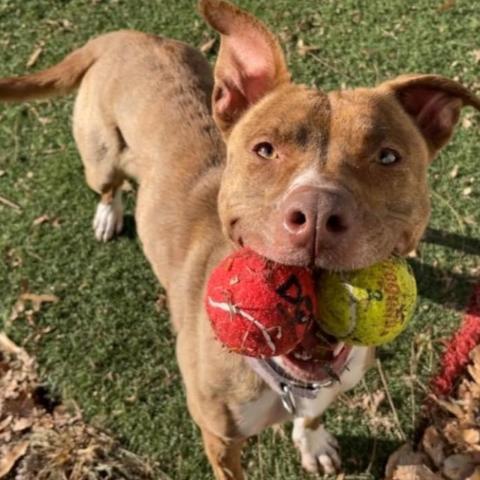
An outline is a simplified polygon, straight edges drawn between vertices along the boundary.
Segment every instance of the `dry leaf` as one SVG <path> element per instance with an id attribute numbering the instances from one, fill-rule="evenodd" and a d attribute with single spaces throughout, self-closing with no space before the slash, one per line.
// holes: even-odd
<path id="1" fill-rule="evenodd" d="M 21 348 L 16 345 L 4 334 L 0 332 L 0 405 L 2 421 L 0 423 L 0 479 L 6 477 L 21 480 L 75 479 L 98 478 L 105 472 L 122 472 L 122 477 L 139 480 L 151 480 L 162 477 L 154 476 L 150 465 L 137 456 L 125 450 L 113 439 L 103 432 L 84 423 L 81 413 L 74 403 L 68 408 L 61 405 L 48 405 L 37 379 L 35 361 Z M 51 407 L 53 412 L 49 413 Z"/>
<path id="2" fill-rule="evenodd" d="M 60 300 L 58 297 L 52 294 L 40 294 L 24 293 L 20 295 L 20 301 L 28 301 L 32 302 L 33 308 L 37 313 L 40 309 L 43 303 L 56 303 Z"/>
<path id="3" fill-rule="evenodd" d="M 465 115 L 462 120 L 462 127 L 466 129 L 470 129 L 473 124 L 473 113 L 472 115 L 469 111 L 469 114 L 465 114 Z"/>
<path id="4" fill-rule="evenodd" d="M 452 455 L 445 460 L 443 467 L 443 473 L 448 479 L 453 480 L 464 480 L 469 475 L 473 474 L 475 466 L 472 456 L 464 454 L 456 454 Z"/>
<path id="5" fill-rule="evenodd" d="M 390 457 L 387 467 L 387 480 L 393 479 L 404 480 L 409 479 L 428 480 L 433 473 L 435 479 L 452 480 L 480 480 L 480 428 L 478 428 L 478 413 L 480 409 L 480 345 L 472 350 L 469 355 L 471 362 L 465 371 L 459 379 L 458 385 L 452 393 L 450 398 L 429 396 L 435 403 L 431 402 L 426 410 L 430 426 L 421 433 L 421 440 L 418 446 L 419 452 L 412 452 L 411 448 L 405 446 Z M 425 459 L 414 456 L 425 453 Z M 433 471 L 433 465 L 443 472 Z M 419 468 L 428 468 L 420 471 Z M 419 462 L 422 466 L 418 467 Z"/>
<path id="6" fill-rule="evenodd" d="M 299 55 L 303 57 L 304 56 L 313 51 L 317 51 L 321 48 L 315 46 L 305 45 L 303 39 L 299 39 L 297 42 L 297 51 Z"/>
<path id="7" fill-rule="evenodd" d="M 205 54 L 210 52 L 215 44 L 216 42 L 216 38 L 211 38 L 202 44 L 199 48 L 201 52 Z"/>
<path id="8" fill-rule="evenodd" d="M 445 12 L 455 7 L 456 1 L 454 0 L 444 0 L 444 2 L 438 7 L 438 11 L 441 13 Z"/>
<path id="9" fill-rule="evenodd" d="M 37 48 L 36 48 L 30 56 L 26 64 L 26 68 L 30 68 L 35 65 L 43 50 L 43 47 L 41 46 Z"/>
<path id="10" fill-rule="evenodd" d="M 422 445 L 426 452 L 433 462 L 437 468 L 441 466 L 445 459 L 444 451 L 445 443 L 443 439 L 437 430 L 434 426 L 429 426 L 426 430 L 423 436 L 422 441 Z"/>
<path id="11" fill-rule="evenodd" d="M 1 350 L 10 354 L 17 355 L 26 355 L 25 351 L 9 339 L 4 332 L 0 332 L 0 350 Z"/>
<path id="12" fill-rule="evenodd" d="M 12 427 L 12 431 L 15 432 L 20 432 L 29 428 L 33 425 L 34 421 L 34 419 L 30 416 L 28 417 L 22 417 L 18 419 L 13 423 Z"/>
<path id="13" fill-rule="evenodd" d="M 50 219 L 49 215 L 45 214 L 36 218 L 32 223 L 33 227 L 34 226 L 40 225 L 49 221 Z"/>
<path id="14" fill-rule="evenodd" d="M 459 166 L 457 163 L 453 168 L 449 175 L 452 178 L 456 178 L 458 176 L 459 170 Z"/>
<path id="15" fill-rule="evenodd" d="M 442 480 L 442 478 L 433 473 L 429 468 L 424 465 L 410 465 L 406 466 L 400 466 L 395 472 L 391 480 Z"/>
<path id="16" fill-rule="evenodd" d="M 73 30 L 73 26 L 72 22 L 67 19 L 62 19 L 61 22 L 61 24 L 64 30 Z"/>
<path id="17" fill-rule="evenodd" d="M 427 457 L 422 453 L 416 452 L 413 450 L 411 445 L 407 443 L 403 445 L 398 449 L 389 457 L 388 462 L 386 468 L 386 480 L 390 480 L 396 478 L 395 473 L 400 467 L 405 466 L 410 466 L 421 465 L 427 461 Z"/>
<path id="18" fill-rule="evenodd" d="M 10 424 L 12 421 L 13 417 L 12 415 L 8 415 L 8 416 L 4 418 L 4 420 L 0 422 L 0 432 L 1 432 L 7 428 Z"/>
<path id="19" fill-rule="evenodd" d="M 29 441 L 22 441 L 11 448 L 3 456 L 0 460 L 0 479 L 5 477 L 12 469 L 18 460 L 25 455 L 26 452 L 29 445 Z"/>
<path id="20" fill-rule="evenodd" d="M 461 434 L 464 441 L 468 444 L 476 444 L 480 443 L 480 434 L 479 430 L 472 428 L 468 428 L 464 430 L 463 430 Z"/>
<path id="21" fill-rule="evenodd" d="M 472 475 L 467 478 L 466 480 L 480 480 L 480 467 L 477 467 Z"/>
<path id="22" fill-rule="evenodd" d="M 126 193 L 133 191 L 134 189 L 132 185 L 128 180 L 124 180 L 124 181 L 121 187 L 121 190 Z"/>

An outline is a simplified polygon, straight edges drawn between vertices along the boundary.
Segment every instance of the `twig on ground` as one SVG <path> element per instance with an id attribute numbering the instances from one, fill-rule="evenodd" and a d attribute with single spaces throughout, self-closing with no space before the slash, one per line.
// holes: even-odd
<path id="1" fill-rule="evenodd" d="M 444 198 L 444 197 L 433 190 L 432 191 L 432 195 L 436 197 L 436 199 L 442 203 L 447 207 L 448 207 L 456 219 L 458 223 L 459 228 L 462 234 L 466 233 L 465 232 L 465 223 L 462 217 L 461 216 L 450 203 L 449 201 Z"/>
<path id="2" fill-rule="evenodd" d="M 406 435 L 402 427 L 399 419 L 398 414 L 392 399 L 384 373 L 382 365 L 380 359 L 376 358 L 376 363 L 377 369 L 380 375 L 381 380 L 387 396 L 388 401 L 390 405 L 395 422 L 397 426 L 397 432 L 401 441 L 406 441 Z"/>
<path id="3" fill-rule="evenodd" d="M 22 209 L 19 205 L 13 202 L 2 196 L 0 196 L 0 203 L 1 203 L 7 206 L 20 212 Z"/>
<path id="4" fill-rule="evenodd" d="M 342 76 L 343 77 L 345 77 L 351 81 L 354 79 L 345 71 L 340 70 L 340 69 L 328 62 L 323 59 L 311 51 L 310 50 L 307 54 L 313 58 L 319 63 L 326 67 L 333 72 Z"/>

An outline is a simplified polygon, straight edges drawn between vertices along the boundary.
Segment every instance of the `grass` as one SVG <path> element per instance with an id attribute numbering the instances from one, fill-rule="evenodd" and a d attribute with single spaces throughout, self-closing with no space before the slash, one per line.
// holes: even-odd
<path id="1" fill-rule="evenodd" d="M 90 226 L 96 199 L 83 182 L 81 166 L 70 131 L 71 97 L 39 103 L 0 106 L 0 195 L 21 206 L 21 211 L 0 204 L 0 324 L 39 359 L 43 376 L 54 391 L 77 401 L 91 421 L 112 431 L 127 447 L 157 463 L 159 471 L 173 479 L 208 479 L 211 475 L 201 447 L 199 433 L 187 414 L 183 390 L 174 358 L 174 343 L 165 309 L 158 312 L 155 303 L 162 291 L 142 254 L 130 220 L 126 235 L 109 245 L 99 245 L 94 240 Z M 399 421 L 396 425 L 389 403 L 384 399 L 376 411 L 371 401 L 385 392 L 377 370 L 370 371 L 365 382 L 326 413 L 326 426 L 340 438 L 348 479 L 380 479 L 387 455 L 400 443 L 400 432 L 412 433 L 425 385 L 435 369 L 443 340 L 458 326 L 472 283 L 478 279 L 480 263 L 479 170 L 480 144 L 478 140 L 479 117 L 467 112 L 452 142 L 431 166 L 433 212 L 430 230 L 413 262 L 422 298 L 411 328 L 398 340 L 378 352 Z M 370 85 L 398 74 L 417 71 L 442 73 L 479 90 L 480 2 L 467 1 L 407 0 L 378 1 L 244 0 L 240 3 L 265 20 L 281 37 L 295 80 L 328 89 L 344 86 Z M 211 37 L 189 0 L 70 0 L 23 1 L 0 0 L 0 74 L 24 73 L 29 56 L 39 47 L 43 49 L 33 69 L 45 68 L 96 34 L 122 28 L 133 28 L 179 38 L 199 46 Z M 252 480 L 305 478 L 286 429 L 266 432 L 251 441 L 244 458 Z M 55 293 L 61 301 L 9 322 L 11 311 L 22 288 L 35 293 Z M 301 57 L 297 41 L 318 48 Z M 34 220 L 46 214 L 51 220 L 35 226 Z M 134 193 L 128 195 L 129 213 L 133 211 Z M 458 164 L 458 176 L 449 175 Z"/>

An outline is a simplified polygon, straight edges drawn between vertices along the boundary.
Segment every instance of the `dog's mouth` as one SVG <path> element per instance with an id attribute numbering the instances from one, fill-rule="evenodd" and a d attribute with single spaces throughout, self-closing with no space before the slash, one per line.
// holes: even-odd
<path id="1" fill-rule="evenodd" d="M 339 377 L 348 366 L 348 361 L 352 347 L 346 344 L 323 332 L 317 322 L 313 322 L 311 326 L 300 343 L 296 348 L 286 355 L 274 357 L 273 361 L 289 375 L 295 379 L 304 382 L 312 382 L 339 381 Z"/>

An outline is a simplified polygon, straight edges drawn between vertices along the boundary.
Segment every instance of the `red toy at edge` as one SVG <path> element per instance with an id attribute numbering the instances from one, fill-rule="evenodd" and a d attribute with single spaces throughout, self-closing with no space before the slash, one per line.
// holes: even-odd
<path id="1" fill-rule="evenodd" d="M 315 291 L 314 282 L 311 272 L 306 268 L 278 264 L 258 255 L 250 249 L 245 248 L 237 251 L 226 258 L 213 270 L 208 283 L 205 301 L 207 310 L 213 329 L 218 340 L 231 350 L 244 355 L 263 358 L 286 354 L 295 348 L 303 338 L 315 315 Z"/>

